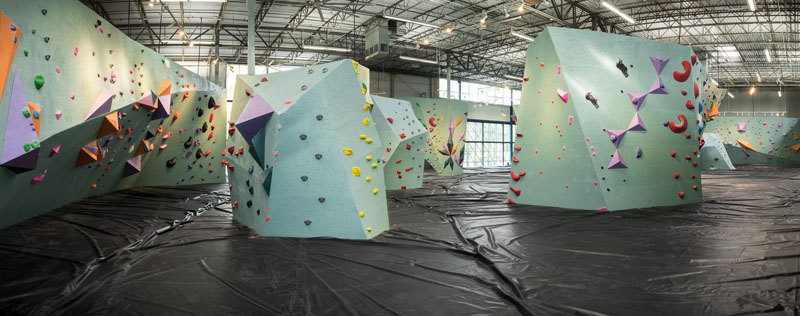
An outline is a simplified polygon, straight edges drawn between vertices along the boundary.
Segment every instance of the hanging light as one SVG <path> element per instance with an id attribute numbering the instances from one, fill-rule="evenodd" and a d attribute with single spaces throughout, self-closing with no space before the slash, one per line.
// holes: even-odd
<path id="1" fill-rule="evenodd" d="M 747 0 L 747 4 L 748 4 L 750 10 L 752 11 L 756 11 L 755 0 Z"/>
<path id="2" fill-rule="evenodd" d="M 533 42 L 535 39 L 529 36 L 513 31 L 511 31 L 510 35 L 523 39 L 528 41 Z"/>
<path id="3" fill-rule="evenodd" d="M 749 95 L 751 95 L 751 96 L 755 94 L 756 90 L 756 87 L 755 86 L 751 86 L 750 90 L 749 91 Z"/>
<path id="4" fill-rule="evenodd" d="M 731 92 L 727 92 L 727 94 L 730 98 L 734 99 L 732 98 L 735 98 L 733 94 Z"/>
<path id="5" fill-rule="evenodd" d="M 194 47 L 194 42 L 193 41 L 189 41 L 189 47 Z"/>
<path id="6" fill-rule="evenodd" d="M 759 72 L 757 72 L 756 75 L 757 82 L 760 82 L 758 83 L 762 82 L 762 78 Z"/>
<path id="7" fill-rule="evenodd" d="M 519 13 L 523 13 L 525 9 L 524 8 L 524 2 L 521 2 L 517 8 L 516 11 Z"/>
<path id="8" fill-rule="evenodd" d="M 602 1 L 601 4 L 611 11 L 618 15 L 631 24 L 635 24 L 636 22 L 633 18 L 628 15 L 624 13 L 614 6 L 608 2 L 606 1 Z"/>
<path id="9" fill-rule="evenodd" d="M 765 48 L 764 53 L 766 57 L 768 63 L 771 63 L 772 61 L 771 55 L 769 49 Z"/>
<path id="10" fill-rule="evenodd" d="M 424 38 L 426 39 L 423 39 L 422 43 L 424 44 L 422 45 L 429 45 L 430 43 L 429 39 L 428 38 Z"/>
<path id="11" fill-rule="evenodd" d="M 449 26 L 447 26 L 444 31 L 447 34 L 451 34 L 453 30 L 453 28 Z"/>
<path id="12" fill-rule="evenodd" d="M 486 13 L 484 11 L 481 18 L 479 21 L 479 22 L 481 25 L 485 25 L 486 23 L 487 17 L 488 17 Z"/>
<path id="13" fill-rule="evenodd" d="M 779 98 L 782 97 L 782 93 L 780 89 L 780 87 L 778 91 L 778 96 Z"/>

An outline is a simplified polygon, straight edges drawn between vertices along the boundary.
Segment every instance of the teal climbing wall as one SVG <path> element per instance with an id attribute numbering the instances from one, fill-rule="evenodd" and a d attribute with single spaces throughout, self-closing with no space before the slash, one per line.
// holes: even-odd
<path id="1" fill-rule="evenodd" d="M 225 173 L 218 166 L 224 145 L 226 117 L 224 107 L 219 107 L 215 100 L 224 100 L 224 90 L 128 38 L 121 32 L 76 0 L 55 1 L 31 0 L 0 5 L 0 80 L 3 87 L 0 102 L 0 165 L 0 181 L 4 194 L 0 194 L 0 227 L 7 226 L 76 200 L 134 186 L 183 185 L 225 181 Z M 210 137 L 216 127 L 224 130 Z M 194 139 L 188 147 L 183 146 L 190 137 Z M 171 159 L 175 164 L 166 166 Z"/>
<path id="2" fill-rule="evenodd" d="M 703 136 L 704 145 L 701 150 L 700 165 L 703 170 L 735 170 L 735 167 L 731 161 L 725 146 L 722 141 L 722 137 L 716 133 L 704 133 Z"/>
<path id="3" fill-rule="evenodd" d="M 468 107 L 471 103 L 464 101 L 444 99 L 418 98 L 403 98 L 411 103 L 418 120 L 428 129 L 428 138 L 425 150 L 425 160 L 439 173 L 445 175 L 454 175 L 461 174 L 464 156 L 466 128 Z"/>
<path id="4" fill-rule="evenodd" d="M 260 235 L 273 236 L 306 237 L 326 236 L 351 239 L 369 239 L 389 228 L 383 169 L 380 160 L 386 151 L 377 127 L 373 107 L 366 101 L 367 90 L 359 77 L 361 67 L 349 59 L 337 62 L 260 76 L 238 76 L 230 118 L 236 123 L 228 144 L 226 162 L 229 166 L 229 178 L 235 218 L 257 231 Z"/>
<path id="5" fill-rule="evenodd" d="M 381 165 L 384 170 L 384 176 L 387 190 L 422 188 L 425 157 L 424 156 L 428 133 L 427 129 L 417 120 L 410 102 L 403 100 L 388 98 L 377 96 L 371 96 L 374 105 L 373 112 L 379 134 L 385 148 L 385 152 L 381 154 Z"/>
<path id="6" fill-rule="evenodd" d="M 700 65 L 688 47 L 631 37 L 573 29 L 548 28 L 528 47 L 521 102 L 517 116 L 516 138 L 508 197 L 510 202 L 517 203 L 605 211 L 702 202 L 698 154 L 697 109 L 688 107 L 687 102 L 698 98 L 694 91 L 693 67 Z"/>
<path id="7" fill-rule="evenodd" d="M 722 141 L 725 145 L 733 165 L 752 164 L 800 164 L 800 119 L 794 118 L 760 117 L 736 117 L 716 116 L 713 121 L 709 122 L 706 131 L 720 134 Z"/>

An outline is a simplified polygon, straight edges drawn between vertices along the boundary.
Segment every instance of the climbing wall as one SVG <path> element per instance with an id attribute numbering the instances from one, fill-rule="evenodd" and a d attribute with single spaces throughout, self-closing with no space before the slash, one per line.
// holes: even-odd
<path id="1" fill-rule="evenodd" d="M 224 147 L 224 132 L 213 135 L 214 127 L 225 125 L 225 112 L 214 100 L 224 100 L 224 90 L 128 38 L 79 2 L 72 0 L 57 1 L 31 0 L 0 7 L 0 134 L 0 183 L 5 191 L 0 196 L 0 227 L 4 227 L 76 200 L 134 186 L 152 186 L 224 182 L 225 172 L 219 172 L 219 153 Z M 188 138 L 193 139 L 189 147 L 183 147 Z"/>
<path id="2" fill-rule="evenodd" d="M 456 100 L 421 98 L 403 98 L 410 102 L 417 118 L 429 132 L 425 152 L 425 160 L 439 173 L 445 175 L 454 175 L 461 174 L 464 156 L 467 115 L 469 102 Z"/>
<path id="3" fill-rule="evenodd" d="M 228 169 L 235 218 L 265 236 L 311 237 L 324 236 L 352 239 L 369 239 L 389 228 L 383 170 L 380 159 L 387 154 L 377 127 L 372 104 L 366 103 L 367 90 L 358 77 L 365 68 L 350 60 L 337 62 L 260 76 L 238 76 L 233 103 L 225 161 Z"/>
<path id="4" fill-rule="evenodd" d="M 735 168 L 731 161 L 724 144 L 722 142 L 722 137 L 716 133 L 704 133 L 703 136 L 704 145 L 701 150 L 700 161 L 700 165 L 703 170 L 735 170 Z"/>
<path id="5" fill-rule="evenodd" d="M 717 116 L 713 121 L 709 122 L 706 132 L 718 133 L 721 137 L 721 141 L 726 147 L 731 160 L 734 165 L 745 164 L 800 164 L 800 119 L 794 118 L 754 117 L 731 117 Z"/>
<path id="6" fill-rule="evenodd" d="M 699 65 L 691 50 L 683 46 L 631 37 L 588 31 L 549 27 L 528 47 L 521 102 L 517 116 L 516 138 L 508 197 L 511 203 L 517 203 L 605 211 L 702 202 L 698 161 L 698 144 L 697 109 L 688 105 L 698 97 L 692 75 L 693 67 Z"/>
<path id="7" fill-rule="evenodd" d="M 425 148 L 427 141 L 428 130 L 417 120 L 410 102 L 403 100 L 372 96 L 374 104 L 373 115 L 375 119 L 380 137 L 386 150 L 381 155 L 381 165 L 384 170 L 384 176 L 387 190 L 422 188 L 425 154 Z"/>

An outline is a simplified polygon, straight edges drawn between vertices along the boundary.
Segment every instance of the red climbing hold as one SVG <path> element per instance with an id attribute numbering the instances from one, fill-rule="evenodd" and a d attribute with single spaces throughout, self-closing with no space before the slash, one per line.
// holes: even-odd
<path id="1" fill-rule="evenodd" d="M 681 90 L 681 94 L 684 96 L 688 95 L 686 94 L 688 93 L 684 90 Z"/>
<path id="2" fill-rule="evenodd" d="M 694 92 L 695 100 L 699 95 L 699 88 L 697 83 L 695 80 L 694 85 Z"/>
<path id="3" fill-rule="evenodd" d="M 681 199 L 682 198 L 685 196 L 685 193 L 681 191 L 681 192 L 678 193 L 678 195 Z"/>
<path id="4" fill-rule="evenodd" d="M 692 164 L 695 168 L 696 167 L 698 166 L 698 162 L 694 161 L 693 163 L 692 161 Z"/>
<path id="5" fill-rule="evenodd" d="M 691 177 L 693 179 L 697 178 L 696 177 L 695 174 L 692 174 Z"/>
<path id="6" fill-rule="evenodd" d="M 212 122 L 214 117 L 214 113 L 211 113 L 210 115 L 209 122 Z"/>
<path id="7" fill-rule="evenodd" d="M 402 139 L 403 139 L 407 136 L 403 133 L 402 133 L 398 135 L 400 136 L 399 137 Z"/>
<path id="8" fill-rule="evenodd" d="M 513 148 L 517 151 L 520 151 L 522 149 L 521 146 L 516 146 Z"/>
<path id="9" fill-rule="evenodd" d="M 512 186 L 509 187 L 512 192 L 517 196 L 519 196 L 521 194 L 521 190 L 519 189 L 517 189 Z"/>
<path id="10" fill-rule="evenodd" d="M 692 65 L 696 64 L 697 60 L 697 56 L 693 54 L 692 56 L 691 54 L 691 57 Z"/>
<path id="11" fill-rule="evenodd" d="M 687 100 L 685 105 L 687 109 L 691 109 L 689 110 L 695 109 L 695 107 L 692 103 L 691 100 Z"/>
<path id="12" fill-rule="evenodd" d="M 678 114 L 678 118 L 680 122 L 681 123 L 676 125 L 673 120 L 669 123 L 669 127 L 672 132 L 675 133 L 682 133 L 686 130 L 688 126 L 686 117 L 682 114 Z"/>
<path id="13" fill-rule="evenodd" d="M 684 69 L 682 72 L 675 71 L 673 74 L 674 79 L 679 82 L 684 82 L 688 79 L 691 74 L 691 65 L 688 61 L 684 61 L 683 60 L 682 65 Z"/>
<path id="14" fill-rule="evenodd" d="M 387 117 L 387 121 L 391 124 L 393 124 L 393 118 L 389 117 L 388 119 Z"/>
<path id="15" fill-rule="evenodd" d="M 231 136 L 233 136 L 235 132 L 235 128 L 232 128 L 228 130 L 228 134 Z"/>
<path id="16" fill-rule="evenodd" d="M 523 137 L 523 134 L 521 133 L 516 133 L 516 136 L 519 137 Z"/>
<path id="17" fill-rule="evenodd" d="M 674 173 L 674 175 L 673 175 L 675 179 L 678 179 L 679 177 L 679 173 Z"/>
<path id="18" fill-rule="evenodd" d="M 685 160 L 689 161 L 690 159 L 691 161 L 691 156 L 687 155 L 686 157 L 685 155 Z"/>
<path id="19" fill-rule="evenodd" d="M 207 138 L 209 141 L 212 137 L 213 139 L 214 134 L 213 131 L 211 131 L 208 136 Z"/>
<path id="20" fill-rule="evenodd" d="M 267 82 L 268 81 L 266 77 L 262 77 L 260 81 L 263 82 Z"/>
<path id="21" fill-rule="evenodd" d="M 675 157 L 676 155 L 677 154 L 673 151 L 674 152 L 670 152 L 670 156 L 672 157 Z"/>
<path id="22" fill-rule="evenodd" d="M 266 216 L 265 218 L 265 222 L 266 220 L 267 222 L 270 220 L 270 216 Z"/>
<path id="23" fill-rule="evenodd" d="M 692 186 L 693 190 L 697 190 L 698 189 L 697 185 L 693 185 L 693 188 Z"/>
<path id="24" fill-rule="evenodd" d="M 435 122 L 435 118 L 433 117 L 432 116 L 429 120 L 429 125 L 433 127 L 435 127 L 438 125 Z"/>
<path id="25" fill-rule="evenodd" d="M 235 147 L 233 146 L 231 146 L 227 149 L 230 154 L 233 154 L 235 150 Z"/>
<path id="26" fill-rule="evenodd" d="M 517 157 L 516 156 L 512 158 L 512 160 L 514 163 L 518 163 L 519 161 Z"/>
<path id="27" fill-rule="evenodd" d="M 406 190 L 407 189 L 406 185 L 402 185 L 401 188 L 402 190 Z"/>
<path id="28" fill-rule="evenodd" d="M 510 171 L 512 179 L 516 182 L 520 180 L 521 177 L 513 172 L 513 171 L 514 170 Z"/>
<path id="29" fill-rule="evenodd" d="M 406 148 L 407 150 L 411 150 L 411 148 L 412 148 L 410 144 L 406 144 Z"/>
<path id="30" fill-rule="evenodd" d="M 508 202 L 511 204 L 517 204 L 513 199 L 509 198 L 508 197 Z"/>

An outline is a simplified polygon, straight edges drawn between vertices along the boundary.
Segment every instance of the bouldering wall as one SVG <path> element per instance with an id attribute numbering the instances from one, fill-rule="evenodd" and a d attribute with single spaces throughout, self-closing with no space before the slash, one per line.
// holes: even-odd
<path id="1" fill-rule="evenodd" d="M 0 184 L 4 189 L 0 197 L 0 227 L 5 227 L 73 201 L 134 186 L 149 186 L 225 182 L 225 171 L 216 167 L 220 160 L 217 156 L 224 148 L 224 132 L 213 135 L 215 126 L 225 126 L 225 111 L 214 100 L 224 100 L 224 90 L 128 38 L 79 2 L 74 0 L 56 1 L 33 0 L 0 6 L 0 134 Z"/>
<path id="2" fill-rule="evenodd" d="M 381 154 L 381 166 L 384 170 L 384 178 L 386 182 L 386 190 L 422 188 L 425 155 L 425 148 L 428 133 L 424 126 L 417 120 L 410 102 L 402 100 L 376 96 L 372 96 L 374 108 L 372 112 L 376 122 L 379 134 L 385 148 L 385 152 Z"/>
<path id="3" fill-rule="evenodd" d="M 716 133 L 704 133 L 703 136 L 704 145 L 701 150 L 700 161 L 700 165 L 703 170 L 735 170 L 735 168 L 730 159 L 730 158 L 722 141 L 722 137 Z"/>
<path id="4" fill-rule="evenodd" d="M 425 160 L 439 173 L 445 175 L 454 175 L 461 174 L 464 156 L 466 128 L 468 107 L 471 103 L 465 101 L 445 99 L 417 98 L 402 98 L 410 102 L 417 118 L 429 132 L 425 152 Z"/>
<path id="5" fill-rule="evenodd" d="M 697 110 L 686 105 L 696 98 L 692 71 L 697 61 L 691 50 L 683 46 L 637 38 L 589 31 L 549 27 L 528 47 L 521 102 L 517 116 L 517 131 L 508 197 L 511 203 L 517 203 L 579 209 L 616 210 L 701 202 L 702 198 L 698 160 L 698 141 Z"/>
<path id="6" fill-rule="evenodd" d="M 708 123 L 707 132 L 719 133 L 721 140 L 726 147 L 733 165 L 748 164 L 800 164 L 800 123 L 799 118 L 753 117 L 734 117 L 716 116 L 714 120 Z"/>
<path id="7" fill-rule="evenodd" d="M 367 91 L 358 77 L 364 67 L 349 60 L 259 76 L 238 76 L 232 108 L 226 161 L 231 189 L 234 217 L 264 236 L 310 237 L 325 236 L 352 239 L 369 239 L 389 228 L 383 168 L 380 159 L 386 152 L 373 115 L 373 105 L 366 102 Z"/>

